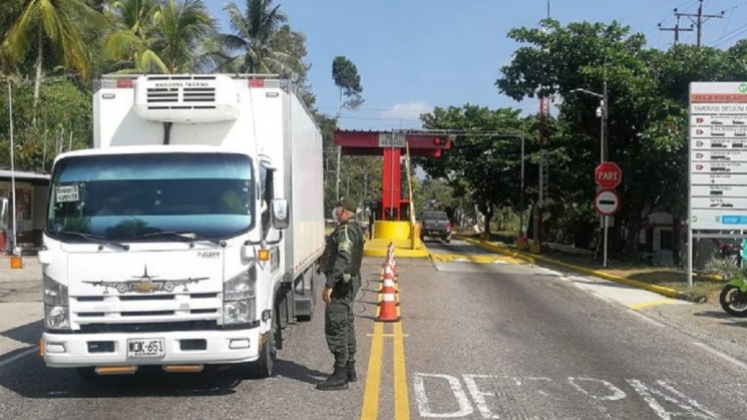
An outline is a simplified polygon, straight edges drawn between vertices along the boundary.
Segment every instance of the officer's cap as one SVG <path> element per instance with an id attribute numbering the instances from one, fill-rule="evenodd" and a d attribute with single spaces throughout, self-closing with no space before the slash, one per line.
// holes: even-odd
<path id="1" fill-rule="evenodd" d="M 341 207 L 351 212 L 355 213 L 357 210 L 357 203 L 352 199 L 348 197 L 344 197 L 340 199 L 340 200 L 336 202 L 335 207 Z"/>

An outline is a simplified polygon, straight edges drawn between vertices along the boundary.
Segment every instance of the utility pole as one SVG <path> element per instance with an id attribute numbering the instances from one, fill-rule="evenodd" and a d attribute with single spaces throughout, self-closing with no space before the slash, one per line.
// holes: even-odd
<path id="1" fill-rule="evenodd" d="M 539 116 L 540 124 L 540 151 L 539 174 L 539 188 L 538 201 L 535 208 L 535 214 L 533 238 L 536 244 L 541 245 L 543 237 L 543 225 L 542 220 L 544 207 L 548 189 L 547 164 L 547 159 L 545 147 L 546 138 L 548 134 L 547 126 L 549 117 L 549 97 L 545 96 L 540 96 L 540 112 Z M 551 5 L 550 0 L 547 0 L 547 19 L 550 19 Z"/>
<path id="2" fill-rule="evenodd" d="M 12 208 L 11 210 L 13 227 L 12 230 L 12 247 L 9 248 L 13 255 L 20 255 L 17 243 L 17 216 L 16 211 L 17 207 L 17 194 L 15 178 L 15 162 L 14 151 L 15 147 L 14 140 L 13 108 L 12 82 L 9 77 L 5 77 L 8 84 L 9 123 L 10 147 L 11 182 L 11 202 Z"/>
<path id="3" fill-rule="evenodd" d="M 660 31 L 674 31 L 674 45 L 678 45 L 680 38 L 680 32 L 694 32 L 694 24 L 689 27 L 691 28 L 680 28 L 680 22 L 681 16 L 676 16 L 677 22 L 675 26 L 671 28 L 667 28 L 663 27 L 661 23 L 658 24 Z M 674 11 L 676 14 L 678 9 L 675 8 Z"/>
<path id="4" fill-rule="evenodd" d="M 702 46 L 702 32 L 703 24 L 712 18 L 723 18 L 726 12 L 722 10 L 720 14 L 714 15 L 703 14 L 703 0 L 699 0 L 699 5 L 697 13 L 679 13 L 675 8 L 675 16 L 679 18 L 682 17 L 687 17 L 693 22 L 697 29 L 697 46 L 700 47 Z"/>

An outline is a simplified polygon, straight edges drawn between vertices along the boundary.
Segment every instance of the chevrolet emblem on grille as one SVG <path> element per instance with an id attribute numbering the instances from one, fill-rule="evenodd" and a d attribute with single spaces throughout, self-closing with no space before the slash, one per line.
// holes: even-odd
<path id="1" fill-rule="evenodd" d="M 140 276 L 133 276 L 134 281 L 83 281 L 96 286 L 101 286 L 105 288 L 104 295 L 108 295 L 110 287 L 116 289 L 120 294 L 133 293 L 152 293 L 157 291 L 161 291 L 169 293 L 173 292 L 175 288 L 179 286 L 183 287 L 183 292 L 189 292 L 187 285 L 191 283 L 196 283 L 200 281 L 209 279 L 209 277 L 202 277 L 181 279 L 163 280 L 155 280 L 159 276 L 152 276 L 148 274 L 147 264 L 144 268 L 144 273 Z"/>

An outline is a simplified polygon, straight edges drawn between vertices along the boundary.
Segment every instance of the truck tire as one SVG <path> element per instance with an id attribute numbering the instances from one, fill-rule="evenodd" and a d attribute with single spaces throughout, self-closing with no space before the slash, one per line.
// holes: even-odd
<path id="1" fill-rule="evenodd" d="M 247 376 L 252 379 L 264 379 L 273 376 L 274 372 L 274 363 L 277 357 L 277 350 L 275 344 L 275 338 L 278 328 L 278 324 L 277 320 L 278 314 L 274 311 L 271 329 L 266 333 L 264 342 L 260 350 L 259 360 L 250 363 L 247 367 Z"/>

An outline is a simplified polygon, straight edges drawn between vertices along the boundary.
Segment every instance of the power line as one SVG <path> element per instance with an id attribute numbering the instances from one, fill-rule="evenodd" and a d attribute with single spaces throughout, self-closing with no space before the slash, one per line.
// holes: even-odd
<path id="1" fill-rule="evenodd" d="M 718 38 L 711 42 L 710 46 L 717 46 L 729 41 L 735 38 L 744 33 L 741 29 L 747 28 L 747 24 L 744 24 L 729 32 L 726 32 L 731 21 L 734 16 L 734 11 L 739 8 L 747 5 L 747 0 L 726 10 L 727 13 L 729 13 L 729 18 L 726 24 L 723 29 L 721 34 Z"/>
<path id="2" fill-rule="evenodd" d="M 699 4 L 697 13 L 682 13 L 678 12 L 678 9 L 674 9 L 675 11 L 675 15 L 678 19 L 682 17 L 688 17 L 693 23 L 697 30 L 697 46 L 700 47 L 702 46 L 702 32 L 704 23 L 713 18 L 723 18 L 725 14 L 725 11 L 721 11 L 721 13 L 716 15 L 712 14 L 703 14 L 703 4 L 704 0 L 699 0 Z M 675 32 L 677 38 L 678 37 L 677 32 Z"/>
<path id="3" fill-rule="evenodd" d="M 681 16 L 677 15 L 676 18 L 676 23 L 674 27 L 663 27 L 660 22 L 658 26 L 660 31 L 674 31 L 674 45 L 678 45 L 680 37 L 680 32 L 694 32 L 694 25 L 692 25 L 688 28 L 680 28 L 680 22 Z M 678 8 L 673 10 L 677 13 Z"/>

